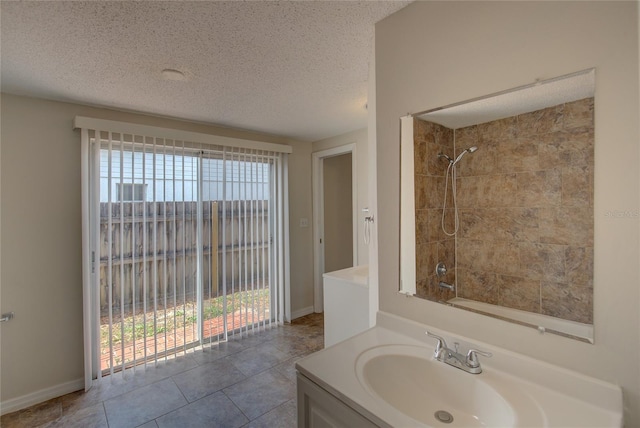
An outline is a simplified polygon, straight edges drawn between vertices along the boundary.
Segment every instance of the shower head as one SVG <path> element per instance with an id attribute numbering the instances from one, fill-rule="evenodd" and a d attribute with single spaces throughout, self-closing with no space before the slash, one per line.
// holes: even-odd
<path id="1" fill-rule="evenodd" d="M 463 156 L 467 153 L 472 153 L 476 151 L 477 150 L 477 146 L 473 146 L 466 149 L 460 153 L 453 163 L 454 165 L 459 161 L 460 161 Z"/>

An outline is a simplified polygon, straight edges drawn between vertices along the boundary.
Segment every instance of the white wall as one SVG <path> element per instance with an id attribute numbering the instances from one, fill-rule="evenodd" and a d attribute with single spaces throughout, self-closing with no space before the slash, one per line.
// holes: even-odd
<path id="1" fill-rule="evenodd" d="M 1 223 L 1 290 L 3 311 L 15 311 L 15 319 L 3 325 L 0 345 L 1 371 L 0 389 L 3 402 L 39 397 L 48 398 L 47 394 L 64 393 L 79 381 L 82 386 L 83 366 L 80 179 L 80 133 L 72 129 L 73 117 L 79 115 L 180 129 L 197 132 L 292 145 L 294 150 L 289 159 L 291 270 L 291 285 L 292 313 L 313 304 L 311 230 L 297 228 L 297 218 L 311 217 L 311 144 L 292 141 L 277 137 L 163 118 L 2 94 L 1 153 L 2 214 Z"/>
<path id="2" fill-rule="evenodd" d="M 376 84 L 375 61 L 375 36 L 372 42 L 369 66 L 368 85 L 368 124 L 367 128 L 368 132 L 367 140 L 368 144 L 368 176 L 369 215 L 375 220 L 370 224 L 370 236 L 368 252 L 369 278 L 369 325 L 374 326 L 376 322 L 376 316 L 379 308 L 378 241 L 378 225 L 379 221 L 377 211 L 378 202 L 377 183 L 377 134 L 376 125 L 377 121 L 376 108 Z"/>
<path id="3" fill-rule="evenodd" d="M 377 166 L 380 309 L 554 363 L 623 386 L 626 426 L 640 426 L 640 369 L 639 220 L 637 216 L 640 198 L 639 179 L 640 154 L 639 149 L 638 2 L 429 2 L 414 3 L 376 25 Z M 596 67 L 595 126 L 595 239 L 594 297 L 595 345 L 588 344 L 550 334 L 540 335 L 536 330 L 414 298 L 409 299 L 398 294 L 399 279 L 399 117 L 409 112 L 416 112 L 441 106 L 585 69 Z M 609 211 L 629 211 L 632 216 L 619 218 L 605 215 Z"/>
<path id="4" fill-rule="evenodd" d="M 362 213 L 362 209 L 368 207 L 369 198 L 368 193 L 369 188 L 368 183 L 368 133 L 366 128 L 358 130 L 337 136 L 314 142 L 312 145 L 312 151 L 317 152 L 334 148 L 350 144 L 355 144 L 356 148 L 355 153 L 357 197 L 357 205 L 354 209 L 353 216 L 357 219 L 358 229 L 357 252 L 358 256 L 357 261 L 357 265 L 363 265 L 368 264 L 368 249 L 363 239 L 364 233 L 364 225 L 363 220 L 366 214 Z"/>

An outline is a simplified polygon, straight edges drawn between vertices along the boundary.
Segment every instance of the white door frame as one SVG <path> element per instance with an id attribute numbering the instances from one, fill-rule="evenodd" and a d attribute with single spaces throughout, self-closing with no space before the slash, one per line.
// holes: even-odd
<path id="1" fill-rule="evenodd" d="M 353 265 L 357 266 L 358 256 L 358 217 L 356 212 L 358 205 L 356 155 L 356 144 L 352 143 L 341 146 L 312 153 L 313 216 L 314 262 L 314 312 L 318 313 L 323 312 L 323 283 L 324 263 L 324 202 L 323 163 L 324 159 L 340 155 L 351 153 L 352 157 L 352 210 L 353 232 Z"/>

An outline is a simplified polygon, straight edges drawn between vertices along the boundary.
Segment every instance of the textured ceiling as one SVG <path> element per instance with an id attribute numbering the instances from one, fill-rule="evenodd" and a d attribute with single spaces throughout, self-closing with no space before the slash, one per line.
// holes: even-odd
<path id="1" fill-rule="evenodd" d="M 376 22 L 407 5 L 410 1 L 204 1 L 194 2 L 124 1 L 1 2 L 1 83 L 3 92 L 156 114 L 269 133 L 307 141 L 313 141 L 365 127 L 368 68 Z M 187 77 L 186 81 L 163 80 L 160 72 L 166 68 L 182 70 Z"/>

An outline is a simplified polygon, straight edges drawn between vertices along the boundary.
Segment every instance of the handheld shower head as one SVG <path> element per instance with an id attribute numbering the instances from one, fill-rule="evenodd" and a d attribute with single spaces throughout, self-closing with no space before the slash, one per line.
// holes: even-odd
<path id="1" fill-rule="evenodd" d="M 467 153 L 472 153 L 476 151 L 477 150 L 477 146 L 473 146 L 466 149 L 460 153 L 453 163 L 454 165 L 459 161 L 460 161 L 463 156 Z"/>

